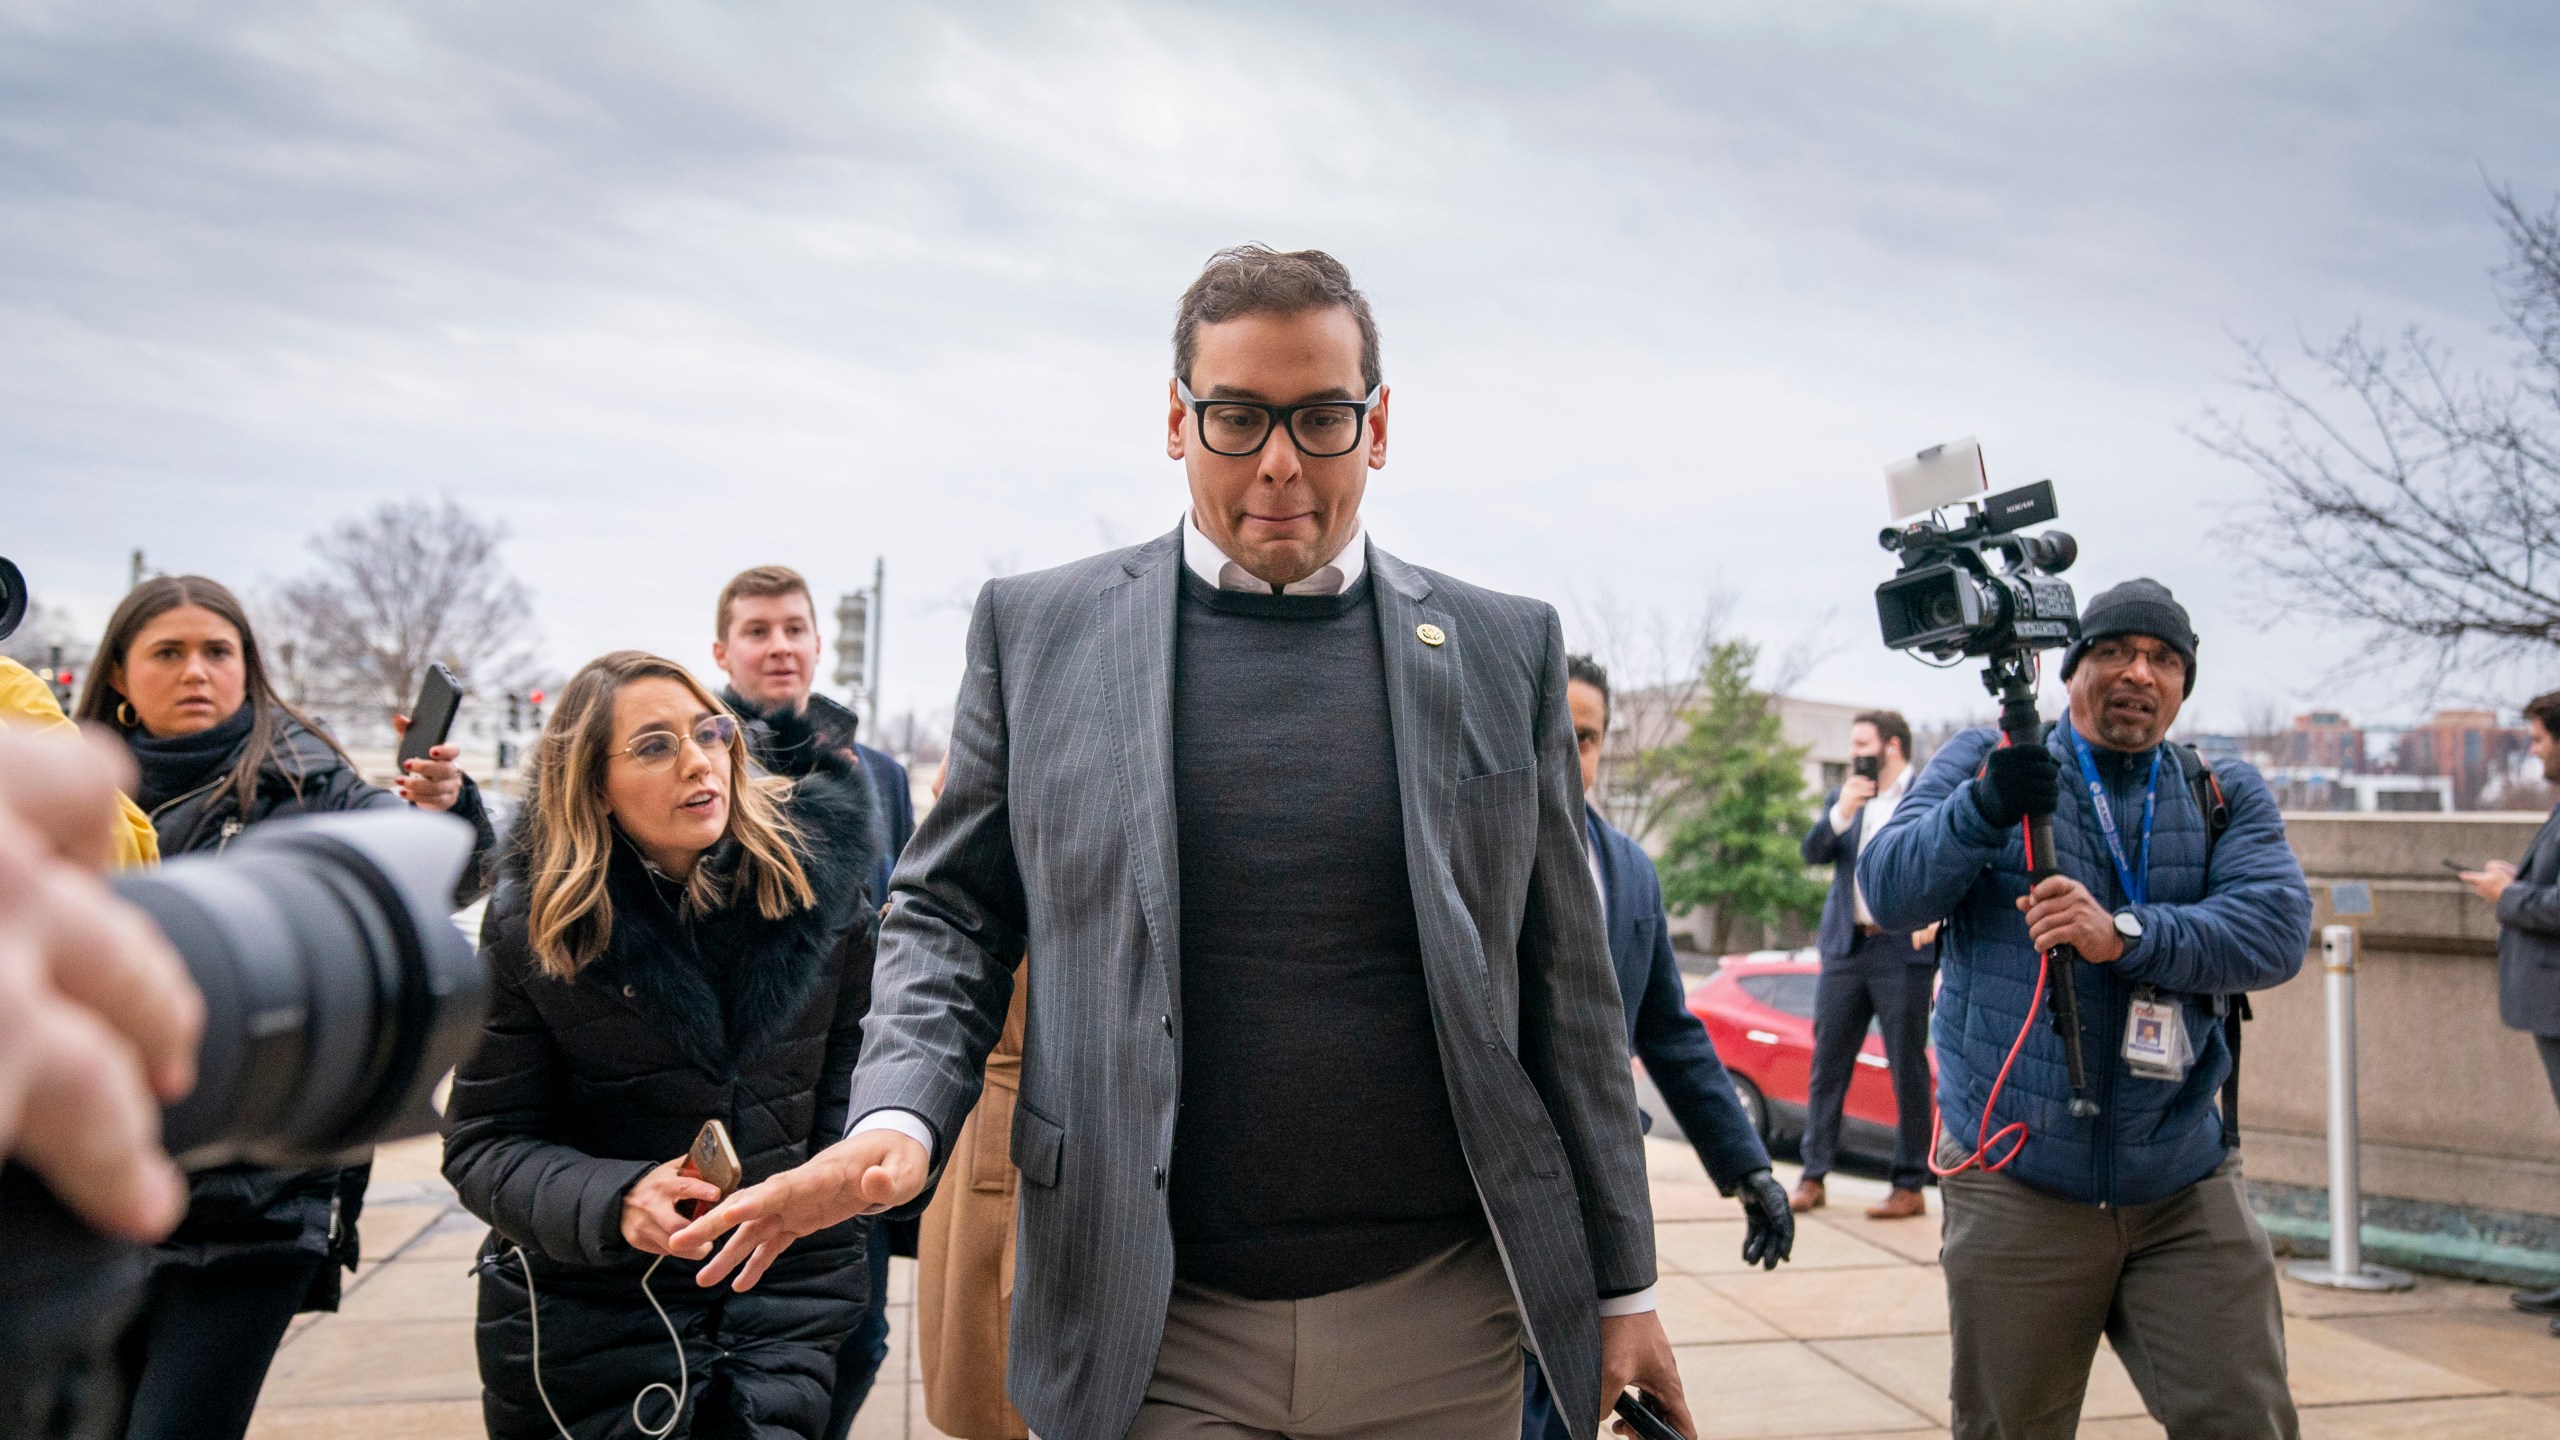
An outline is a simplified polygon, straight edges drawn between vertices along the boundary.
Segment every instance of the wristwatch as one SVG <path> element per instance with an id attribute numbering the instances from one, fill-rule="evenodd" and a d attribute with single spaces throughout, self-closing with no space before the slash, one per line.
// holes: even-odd
<path id="1" fill-rule="evenodd" d="M 2114 928 L 2119 935 L 2128 942 L 2137 941 L 2143 936 L 2143 927 L 2137 915 L 2130 909 L 2114 913 L 2112 919 Z"/>

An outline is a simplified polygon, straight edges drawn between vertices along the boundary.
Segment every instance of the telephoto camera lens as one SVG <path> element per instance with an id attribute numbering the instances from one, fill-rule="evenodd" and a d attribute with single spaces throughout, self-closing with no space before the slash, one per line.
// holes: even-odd
<path id="1" fill-rule="evenodd" d="M 164 1144 L 182 1166 L 192 1169 L 242 1161 L 280 1168 L 306 1168 L 376 1142 L 432 1131 L 434 1087 L 476 1044 L 485 1001 L 484 969 L 450 917 L 450 896 L 472 844 L 469 826 L 449 816 L 384 810 L 270 822 L 250 830 L 218 856 L 186 857 L 115 880 L 116 891 L 145 911 L 180 953 L 206 1001 L 206 1021 L 196 1090 L 164 1112 Z"/>
<path id="2" fill-rule="evenodd" d="M 0 558 L 0 639 L 7 639 L 17 628 L 24 617 L 27 606 L 27 594 L 23 575 L 15 565 L 5 558 Z"/>
<path id="3" fill-rule="evenodd" d="M 433 1088 L 476 1044 L 486 998 L 483 968 L 450 917 L 450 898 L 473 841 L 467 823 L 403 808 L 266 822 L 217 855 L 189 856 L 114 880 L 114 889 L 149 915 L 181 956 L 207 1003 L 196 1090 L 163 1112 L 163 1142 L 180 1164 L 194 1170 L 239 1160 L 293 1170 L 346 1161 L 350 1150 L 434 1129 Z M 0 1436 L 111 1440 L 122 1431 L 122 1377 L 114 1346 L 145 1290 L 145 1250 L 89 1231 L 25 1168 L 8 1164 L 0 1177 L 0 1357 Z"/>

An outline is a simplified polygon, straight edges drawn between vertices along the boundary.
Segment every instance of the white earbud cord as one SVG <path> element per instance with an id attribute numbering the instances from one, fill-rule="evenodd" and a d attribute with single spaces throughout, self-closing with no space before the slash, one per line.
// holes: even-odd
<path id="1" fill-rule="evenodd" d="M 648 1284 L 664 1257 L 652 1261 L 640 1280 L 642 1291 L 667 1330 L 679 1364 L 679 1385 L 671 1388 L 658 1381 L 641 1388 L 631 1404 L 631 1414 L 635 1427 L 652 1440 L 662 1440 L 671 1433 L 683 1415 L 684 1402 L 689 1389 L 689 1372 L 680 1336 Z M 532 1343 L 532 1369 L 535 1388 L 563 1440 L 574 1440 L 549 1398 L 542 1381 L 538 1303 L 529 1263 L 520 1245 L 512 1248 L 526 1282 Z M 641 1404 L 652 1391 L 664 1392 L 673 1406 L 664 1424 L 652 1428 L 640 1417 Z"/>

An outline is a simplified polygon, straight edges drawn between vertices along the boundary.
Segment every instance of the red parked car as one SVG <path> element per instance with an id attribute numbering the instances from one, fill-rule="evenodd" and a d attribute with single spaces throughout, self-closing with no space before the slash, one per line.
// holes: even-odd
<path id="1" fill-rule="evenodd" d="M 1748 1112 L 1773 1150 L 1800 1142 L 1805 1127 L 1819 966 L 1815 950 L 1767 951 L 1726 957 L 1716 974 L 1690 988 L 1688 1008 L 1702 1020 Z M 1895 1144 L 1896 1107 L 1880 1030 L 1871 1024 L 1854 1072 L 1845 1105 L 1840 1141 L 1842 1151 L 1872 1160 L 1889 1160 Z"/>

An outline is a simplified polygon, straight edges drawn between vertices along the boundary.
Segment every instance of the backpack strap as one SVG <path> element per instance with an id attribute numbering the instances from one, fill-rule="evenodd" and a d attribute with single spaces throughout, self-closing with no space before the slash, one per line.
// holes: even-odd
<path id="1" fill-rule="evenodd" d="M 2243 1024 L 2253 1016 L 2246 992 L 2212 997 L 2220 1018 L 2232 1065 L 2221 1090 L 2221 1110 L 2226 1148 L 2237 1149 L 2241 1143 L 2238 1117 Z M 2212 767 L 2194 746 L 2181 743 L 2174 746 L 2183 775 L 2206 826 L 2205 862 L 2208 874 L 2215 845 L 2231 823 L 2230 807 Z"/>

